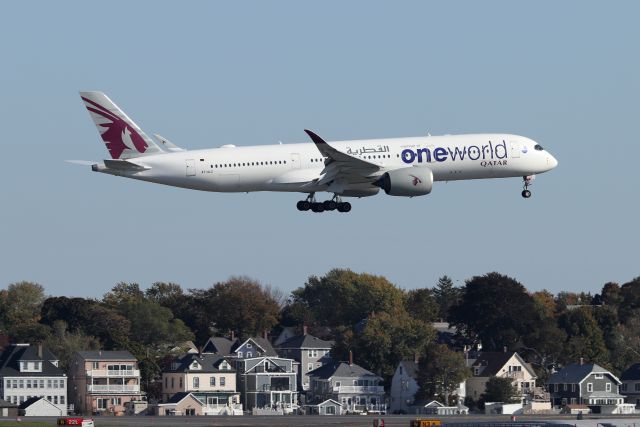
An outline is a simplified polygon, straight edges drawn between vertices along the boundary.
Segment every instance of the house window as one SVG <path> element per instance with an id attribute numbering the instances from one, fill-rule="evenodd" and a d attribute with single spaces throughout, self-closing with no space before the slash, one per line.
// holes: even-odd
<path id="1" fill-rule="evenodd" d="M 98 370 L 99 368 L 99 362 L 93 362 L 92 365 L 92 369 L 94 370 Z"/>
<path id="2" fill-rule="evenodd" d="M 179 379 L 179 388 L 182 389 L 183 387 L 183 380 L 181 376 Z"/>
<path id="3" fill-rule="evenodd" d="M 106 410 L 107 408 L 107 401 L 108 399 L 103 398 L 99 398 L 97 399 L 96 400 L 96 406 L 98 410 Z"/>
<path id="4" fill-rule="evenodd" d="M 566 398 L 562 398 L 562 406 L 565 406 L 567 404 L 567 400 Z"/>
<path id="5" fill-rule="evenodd" d="M 210 385 L 211 387 L 215 387 L 216 385 L 216 378 L 214 377 L 210 377 Z"/>
<path id="6" fill-rule="evenodd" d="M 58 395 L 54 396 L 54 402 L 53 402 L 56 406 L 58 403 L 58 396 L 56 396 Z"/>
<path id="7" fill-rule="evenodd" d="M 175 386 L 175 379 L 173 376 L 171 379 L 171 388 L 173 389 Z"/>
<path id="8" fill-rule="evenodd" d="M 627 384 L 625 383 L 626 384 L 622 384 L 622 391 L 627 391 Z"/>
<path id="9" fill-rule="evenodd" d="M 335 386 L 335 387 L 339 387 L 341 386 L 341 382 L 340 381 L 336 381 Z"/>
<path id="10" fill-rule="evenodd" d="M 634 390 L 636 391 L 640 391 L 640 383 L 635 383 L 635 385 Z"/>
<path id="11" fill-rule="evenodd" d="M 251 343 L 247 343 L 247 347 L 246 345 L 247 348 L 252 348 L 252 347 Z"/>
<path id="12" fill-rule="evenodd" d="M 568 389 L 567 385 L 568 386 L 565 382 L 565 384 L 563 384 L 563 390 L 565 391 L 569 390 Z"/>
<path id="13" fill-rule="evenodd" d="M 35 365 L 35 370 L 40 371 L 41 369 L 41 362 L 37 361 L 33 364 Z"/>
<path id="14" fill-rule="evenodd" d="M 313 370 L 313 363 L 308 363 L 308 369 L 306 370 L 310 371 Z"/>
<path id="15" fill-rule="evenodd" d="M 603 378 L 603 374 L 599 373 L 600 374 L 596 373 L 598 374 L 594 374 L 594 377 L 597 379 L 601 379 Z"/>
<path id="16" fill-rule="evenodd" d="M 593 392 L 593 383 L 587 383 L 587 392 Z"/>
<path id="17" fill-rule="evenodd" d="M 477 376 L 480 374 L 480 370 L 479 367 L 475 367 L 474 370 L 474 375 Z"/>
<path id="18" fill-rule="evenodd" d="M 606 383 L 606 391 L 609 392 L 611 391 L 611 383 Z"/>
<path id="19" fill-rule="evenodd" d="M 241 351 L 239 351 L 237 352 L 238 358 L 242 358 L 243 356 L 243 352 Z"/>
<path id="20" fill-rule="evenodd" d="M 224 377 L 220 377 L 220 386 L 223 387 L 226 385 L 226 377 L 222 376 Z"/>
<path id="21" fill-rule="evenodd" d="M 252 356 L 252 352 L 247 352 L 246 355 L 247 358 L 251 358 Z"/>
<path id="22" fill-rule="evenodd" d="M 196 389 L 200 388 L 199 387 L 199 377 L 194 377 L 193 380 L 193 387 Z"/>

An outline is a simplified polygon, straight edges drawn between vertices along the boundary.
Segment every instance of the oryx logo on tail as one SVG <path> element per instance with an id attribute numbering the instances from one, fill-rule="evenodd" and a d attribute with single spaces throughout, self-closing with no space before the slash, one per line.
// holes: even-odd
<path id="1" fill-rule="evenodd" d="M 139 153 L 143 153 L 147 150 L 148 145 L 139 133 L 123 119 L 108 109 L 93 101 L 83 96 L 82 98 L 85 103 L 86 107 L 94 116 L 94 120 L 100 130 L 101 136 L 107 147 L 113 159 L 119 159 L 124 151 L 128 149 Z M 95 115 L 99 116 L 102 119 L 98 119 Z"/>

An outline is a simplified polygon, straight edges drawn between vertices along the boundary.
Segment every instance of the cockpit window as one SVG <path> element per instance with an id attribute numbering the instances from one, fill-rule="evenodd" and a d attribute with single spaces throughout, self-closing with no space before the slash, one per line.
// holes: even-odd
<path id="1" fill-rule="evenodd" d="M 538 151 L 542 151 L 544 150 L 542 146 L 538 144 L 537 143 L 534 147 L 534 149 Z"/>

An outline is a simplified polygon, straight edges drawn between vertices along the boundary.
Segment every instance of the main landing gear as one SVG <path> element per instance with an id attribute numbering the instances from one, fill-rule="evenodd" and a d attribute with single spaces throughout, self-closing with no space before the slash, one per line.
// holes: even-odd
<path id="1" fill-rule="evenodd" d="M 531 192 L 528 188 L 532 183 L 534 176 L 532 175 L 530 176 L 524 176 L 523 179 L 524 184 L 522 193 L 521 194 L 523 198 L 530 198 L 531 196 Z"/>
<path id="2" fill-rule="evenodd" d="M 311 193 L 305 200 L 298 201 L 296 206 L 299 211 L 310 211 L 318 213 L 328 211 L 349 212 L 351 209 L 351 204 L 348 202 L 342 202 L 340 196 L 336 195 L 330 200 L 322 202 L 317 202 L 315 199 L 315 193 Z"/>

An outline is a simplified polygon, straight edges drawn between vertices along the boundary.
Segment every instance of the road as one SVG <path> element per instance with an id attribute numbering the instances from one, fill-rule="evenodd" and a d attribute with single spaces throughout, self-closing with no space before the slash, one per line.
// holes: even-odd
<path id="1" fill-rule="evenodd" d="M 319 426 L 342 427 L 372 427 L 375 416 L 248 416 L 226 417 L 166 417 L 137 416 L 133 417 L 95 417 L 95 427 L 144 427 L 167 426 L 209 427 L 213 426 L 228 427 L 276 427 Z M 437 417 L 445 424 L 459 424 L 501 423 L 501 427 L 507 427 L 506 422 L 515 427 L 520 427 L 527 423 L 536 423 L 543 425 L 550 422 L 581 427 L 600 427 L 604 426 L 631 427 L 640 427 L 640 416 L 633 417 L 601 418 L 586 415 L 584 420 L 576 420 L 576 416 L 526 416 L 518 417 L 516 423 L 510 423 L 510 416 L 496 416 L 470 415 L 453 417 Z M 408 427 L 415 416 L 401 415 L 389 415 L 380 417 L 385 421 L 385 427 Z M 56 418 L 29 417 L 27 421 L 43 421 L 53 426 L 56 425 Z M 482 427 L 490 427 L 490 424 L 486 424 Z"/>

